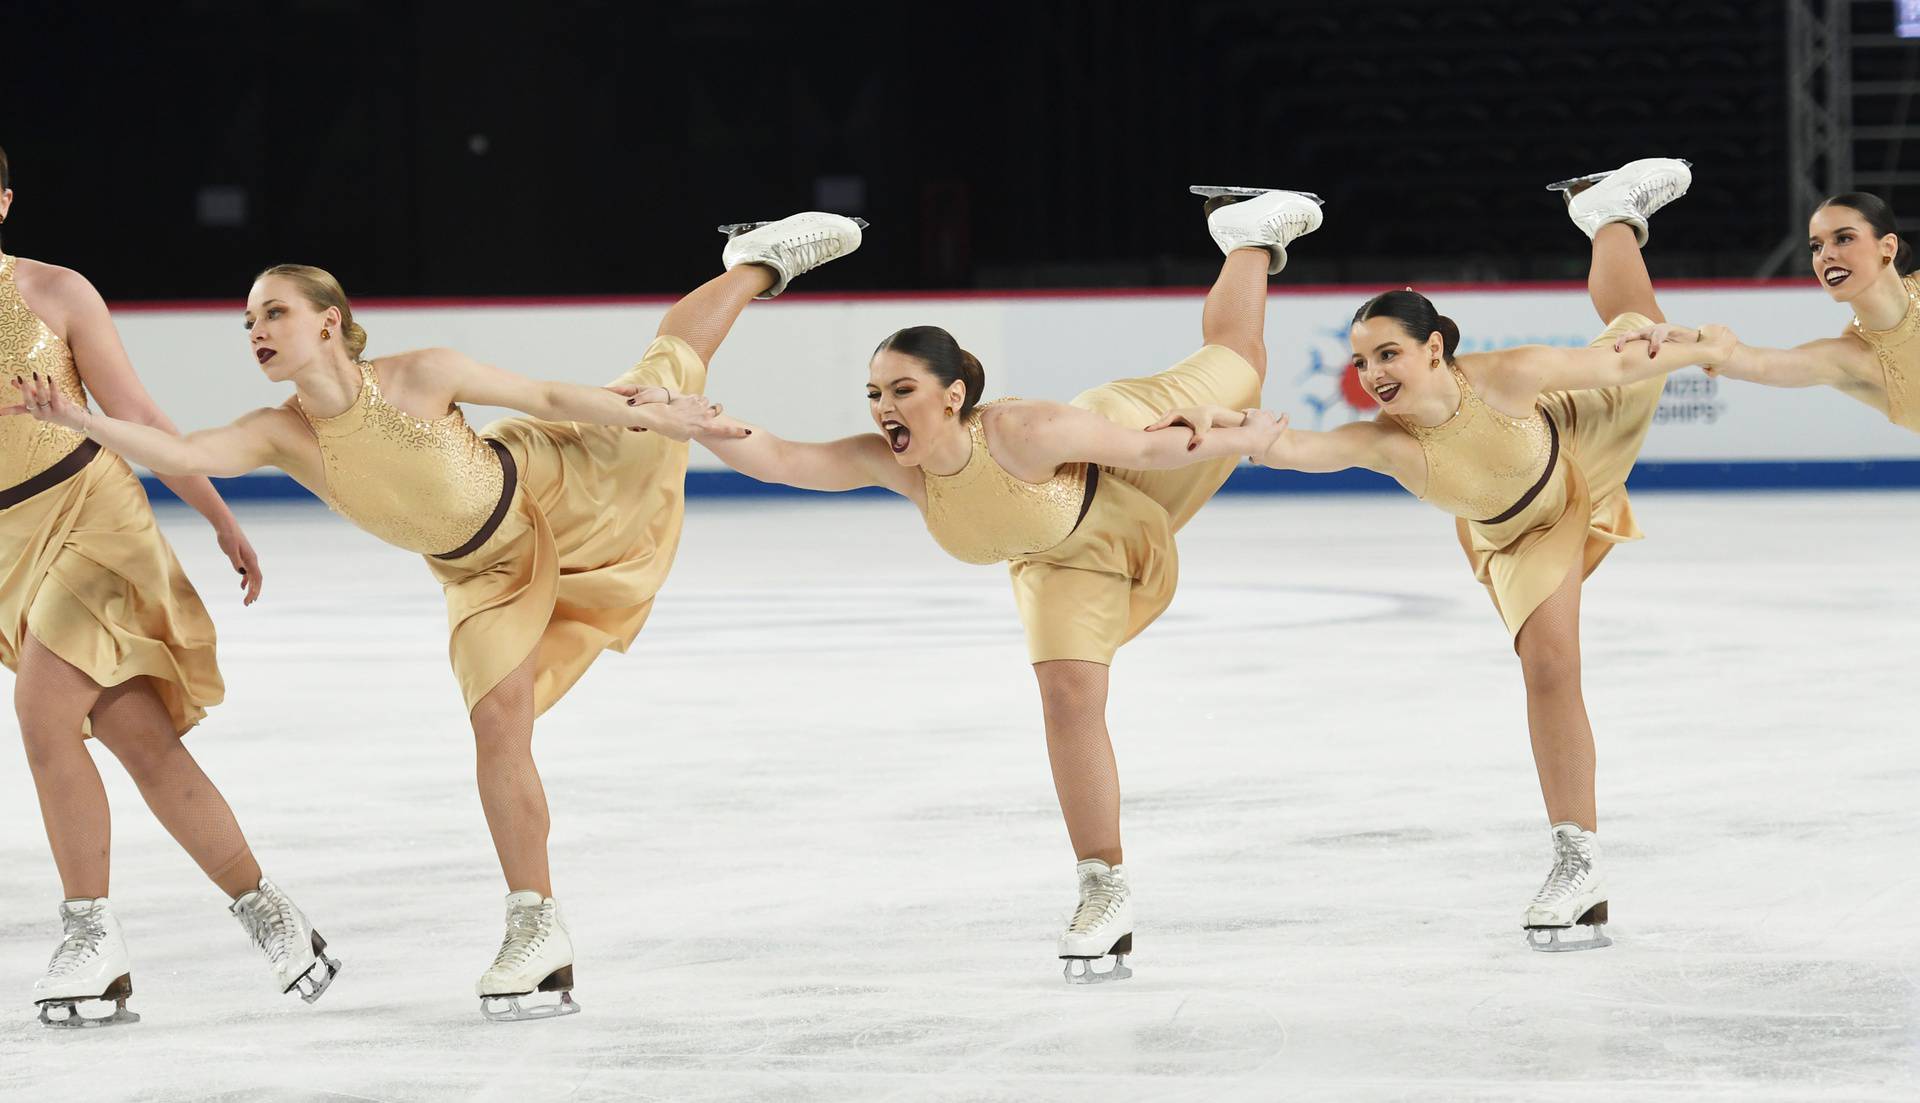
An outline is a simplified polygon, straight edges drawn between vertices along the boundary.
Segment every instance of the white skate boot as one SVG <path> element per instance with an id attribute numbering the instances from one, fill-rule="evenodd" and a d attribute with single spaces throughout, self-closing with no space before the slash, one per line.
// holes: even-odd
<path id="1" fill-rule="evenodd" d="M 1597 865 L 1597 836 L 1571 823 L 1558 823 L 1551 828 L 1556 861 L 1544 884 L 1525 911 L 1524 926 L 1529 945 L 1537 951 L 1562 952 L 1603 948 L 1613 944 L 1603 931 L 1608 918 L 1607 895 Z M 1588 928 L 1589 938 L 1563 941 L 1561 935 L 1576 926 Z"/>
<path id="2" fill-rule="evenodd" d="M 1085 984 L 1121 980 L 1133 976 L 1124 959 L 1132 952 L 1133 919 L 1130 889 L 1122 866 L 1110 866 L 1098 859 L 1085 859 L 1076 865 L 1080 901 L 1059 941 L 1059 957 L 1064 960 L 1063 974 L 1068 983 Z M 1092 970 L 1093 962 L 1108 955 L 1115 957 L 1113 967 L 1104 973 Z"/>
<path id="3" fill-rule="evenodd" d="M 1287 246 L 1293 241 L 1319 228 L 1322 222 L 1319 197 L 1310 193 L 1280 190 L 1207 186 L 1190 187 L 1192 193 L 1208 197 L 1207 220 L 1211 235 L 1226 255 L 1242 247 L 1266 248 L 1271 256 L 1269 275 L 1280 273 L 1287 263 Z"/>
<path id="4" fill-rule="evenodd" d="M 138 1023 L 141 1016 L 126 1009 L 126 1001 L 132 994 L 129 957 L 119 924 L 111 912 L 107 898 L 66 900 L 59 906 L 65 935 L 51 960 L 46 974 L 33 985 L 33 999 L 40 1009 L 38 1019 L 45 1027 L 78 1028 Z M 81 1015 L 79 1003 L 110 1000 L 116 1005 L 113 1013 L 93 1019 Z"/>
<path id="5" fill-rule="evenodd" d="M 229 909 L 270 964 L 275 983 L 283 994 L 297 990 L 304 1001 L 313 1004 L 325 993 L 340 970 L 340 962 L 325 955 L 326 943 L 291 899 L 267 878 L 262 877 L 258 888 L 239 897 Z"/>
<path id="6" fill-rule="evenodd" d="M 1621 221 L 1632 227 L 1642 248 L 1649 239 L 1648 219 L 1663 206 L 1686 194 L 1691 182 L 1690 162 L 1678 159 L 1650 158 L 1632 161 L 1618 169 L 1557 182 L 1548 186 L 1548 190 L 1565 192 L 1570 219 L 1591 239 L 1603 225 Z"/>
<path id="7" fill-rule="evenodd" d="M 782 294 L 792 279 L 859 248 L 863 229 L 869 224 L 863 219 L 818 212 L 804 212 L 777 221 L 728 224 L 718 228 L 730 238 L 723 250 L 723 266 L 729 270 L 742 264 L 761 264 L 773 269 L 777 277 L 773 286 L 755 298 L 770 299 Z"/>
<path id="8" fill-rule="evenodd" d="M 498 1022 L 542 1019 L 577 1013 L 581 1007 L 570 998 L 573 985 L 573 949 L 568 929 L 555 901 L 530 890 L 510 893 L 506 899 L 506 932 L 495 960 L 476 985 L 485 1018 Z M 558 1003 L 523 1007 L 519 998 L 537 992 L 560 992 Z"/>

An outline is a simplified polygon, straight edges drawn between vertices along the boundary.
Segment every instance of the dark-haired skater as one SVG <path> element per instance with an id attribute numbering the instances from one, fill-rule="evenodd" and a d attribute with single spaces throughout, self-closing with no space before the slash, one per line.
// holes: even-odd
<path id="1" fill-rule="evenodd" d="M 868 403 L 877 432 L 826 443 L 791 443 L 758 428 L 744 439 L 701 440 L 728 465 L 756 479 L 827 491 L 883 486 L 914 501 L 939 545 L 970 564 L 1008 562 L 1042 699 L 1049 760 L 1077 865 L 1078 905 L 1058 943 L 1069 981 L 1124 978 L 1133 929 L 1130 893 L 1122 863 L 1118 772 L 1104 717 L 1114 652 L 1168 608 L 1178 579 L 1174 535 L 1223 484 L 1245 449 L 1233 433 L 1195 451 L 1183 434 L 1148 434 L 1143 427 L 1175 407 L 1207 404 L 1241 406 L 1256 402 L 1265 377 L 1264 324 L 1266 279 L 1285 265 L 1287 244 L 1321 225 L 1317 202 L 1297 192 L 1272 191 L 1213 209 L 1207 224 L 1227 258 L 1202 310 L 1203 349 L 1163 373 L 1094 387 L 1068 404 L 1007 398 L 979 407 L 984 381 L 981 365 L 944 330 L 926 325 L 902 330 L 883 341 L 869 362 Z M 1112 954 L 1112 971 L 1094 972 L 1090 962 Z"/>
<path id="2" fill-rule="evenodd" d="M 1714 371 L 1725 377 L 1779 387 L 1829 386 L 1885 414 L 1891 422 L 1920 433 L 1920 311 L 1920 278 L 1914 275 L 1911 248 L 1897 233 L 1898 220 L 1885 200 L 1866 192 L 1848 192 L 1825 199 L 1809 218 L 1809 250 L 1812 273 L 1834 301 L 1847 304 L 1854 312 L 1841 336 L 1818 339 L 1787 350 L 1737 345 L 1731 357 Z M 1606 287 L 1618 294 L 1637 294 L 1652 302 L 1653 288 L 1637 249 L 1623 250 L 1607 272 Z M 1643 341 L 1649 355 L 1661 342 L 1695 340 L 1693 329 L 1657 323 L 1620 336 L 1617 347 Z M 1596 302 L 1603 286 L 1595 281 Z"/>
<path id="3" fill-rule="evenodd" d="M 1268 443 L 1254 442 L 1254 459 L 1267 466 L 1316 473 L 1361 467 L 1389 475 L 1418 497 L 1456 516 L 1460 543 L 1510 631 L 1526 683 L 1529 732 L 1554 844 L 1554 866 L 1522 918 L 1531 945 L 1548 951 L 1606 946 L 1607 895 L 1598 865 L 1594 742 L 1581 691 L 1579 616 L 1581 585 L 1614 544 L 1639 538 L 1624 486 L 1655 412 L 1666 374 L 1689 364 L 1720 364 L 1734 346 L 1729 332 L 1710 326 L 1694 342 L 1663 344 L 1656 357 L 1613 348 L 1616 337 L 1654 323 L 1659 314 L 1623 313 L 1586 349 L 1528 346 L 1456 356 L 1459 330 L 1422 295 L 1405 289 L 1376 296 L 1359 307 L 1351 327 L 1352 358 L 1363 386 L 1381 405 L 1381 416 L 1326 432 L 1292 431 L 1265 411 L 1181 410 L 1164 417 L 1155 428 L 1187 426 L 1211 443 L 1210 427 L 1266 434 Z M 1628 223 L 1684 192 L 1684 180 L 1640 188 L 1631 204 L 1624 198 L 1633 185 L 1624 177 L 1597 198 L 1623 193 L 1609 220 L 1593 228 L 1595 265 L 1608 249 L 1637 248 Z M 1564 941 L 1559 934 L 1576 925 L 1590 928 L 1586 939 Z"/>

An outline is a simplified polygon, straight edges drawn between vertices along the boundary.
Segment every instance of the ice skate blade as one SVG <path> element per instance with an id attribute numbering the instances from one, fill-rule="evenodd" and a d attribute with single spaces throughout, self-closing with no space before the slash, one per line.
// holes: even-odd
<path id="1" fill-rule="evenodd" d="M 769 224 L 769 221 L 759 221 L 727 224 L 723 224 L 716 228 L 719 232 L 731 238 Z M 862 230 L 869 227 L 869 222 L 862 217 L 853 217 L 849 220 Z"/>
<path id="2" fill-rule="evenodd" d="M 1525 932 L 1529 947 L 1536 951 L 1552 953 L 1575 952 L 1609 947 L 1613 944 L 1611 938 L 1605 935 L 1603 924 L 1592 924 L 1587 929 L 1592 933 L 1589 938 L 1565 941 L 1560 938 L 1561 934 L 1574 928 L 1527 928 Z"/>
<path id="3" fill-rule="evenodd" d="M 1190 193 L 1207 198 L 1233 197 L 1246 198 L 1266 194 L 1275 191 L 1286 191 L 1306 198 L 1323 207 L 1325 200 L 1315 193 L 1290 189 L 1220 186 L 1206 186 L 1196 185 L 1189 188 Z"/>
<path id="4" fill-rule="evenodd" d="M 111 1015 L 90 1018 L 81 1014 L 78 1005 L 86 1001 L 49 1000 L 40 1002 L 38 1020 L 45 1027 L 62 1030 L 70 1030 L 133 1024 L 141 1021 L 141 1016 L 127 1009 L 124 999 L 115 1000 L 115 1009 Z M 56 1018 L 51 1014 L 56 1010 L 62 1011 L 62 1017 Z"/>
<path id="5" fill-rule="evenodd" d="M 580 1013 L 581 1007 L 572 1000 L 570 992 L 561 992 L 559 1002 L 554 1004 L 527 1006 L 520 1004 L 521 996 L 494 996 L 481 998 L 481 1009 L 484 1017 L 490 1022 L 513 1022 L 532 1021 L 555 1018 Z M 488 1005 L 503 1001 L 506 1007 L 493 1007 Z"/>
<path id="6" fill-rule="evenodd" d="M 304 1002 L 308 1004 L 316 1003 L 329 989 L 341 970 L 341 963 L 337 960 L 317 951 L 319 959 L 287 991 L 297 991 Z"/>
<path id="7" fill-rule="evenodd" d="M 1591 185 L 1614 175 L 1615 169 L 1562 180 L 1548 185 L 1545 189 L 1554 192 L 1567 192 L 1579 189 L 1581 185 Z M 1690 169 L 1693 162 L 1683 158 L 1675 158 L 1679 163 Z"/>
<path id="8" fill-rule="evenodd" d="M 1103 972 L 1097 971 L 1092 967 L 1099 958 L 1064 958 L 1063 977 L 1069 985 L 1089 985 L 1115 982 L 1131 978 L 1134 972 L 1126 965 L 1126 954 L 1115 954 L 1113 967 Z"/>

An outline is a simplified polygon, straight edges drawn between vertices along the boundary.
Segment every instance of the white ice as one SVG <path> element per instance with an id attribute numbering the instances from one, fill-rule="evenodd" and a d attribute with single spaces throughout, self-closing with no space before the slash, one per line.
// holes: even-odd
<path id="1" fill-rule="evenodd" d="M 217 618 L 229 696 L 190 743 L 237 809 L 258 856 L 330 939 L 346 970 L 319 1006 L 280 996 L 221 899 L 151 818 L 110 758 L 102 763 L 116 814 L 112 896 L 133 950 L 138 1026 L 73 1034 L 35 1026 L 27 990 L 56 943 L 59 889 L 10 712 L 0 769 L 0 1086 L 4 1099 L 519 1100 L 1913 1099 L 1920 1090 L 1920 880 L 1915 861 L 1920 793 L 1920 494 L 1640 495 L 1648 541 L 1616 549 L 1584 595 L 1586 690 L 1601 749 L 1601 834 L 1612 894 L 1614 948 L 1569 956 L 1528 952 L 1518 917 L 1548 867 L 1547 832 L 1528 751 L 1520 676 L 1502 628 L 1438 513 L 1402 498 L 1230 497 L 1211 504 L 1182 536 L 1184 584 L 1171 612 L 1120 655 L 1111 710 L 1139 919 L 1134 980 L 1090 989 L 1064 986 L 1051 943 L 1072 901 L 1072 859 L 1052 796 L 1034 690 L 1004 573 L 947 561 L 900 502 L 695 500 L 673 577 L 631 654 L 606 657 L 540 725 L 536 748 L 552 805 L 555 879 L 578 941 L 578 1017 L 513 1026 L 483 1023 L 470 989 L 500 937 L 502 885 L 471 782 L 471 743 L 445 662 L 443 606 L 424 567 L 316 507 L 241 507 L 265 565 L 266 597 L 249 610 L 198 519 L 170 508 L 163 521 Z"/>

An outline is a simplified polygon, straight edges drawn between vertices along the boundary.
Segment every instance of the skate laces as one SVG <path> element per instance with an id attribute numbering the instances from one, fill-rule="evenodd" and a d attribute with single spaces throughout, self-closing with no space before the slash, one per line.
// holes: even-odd
<path id="1" fill-rule="evenodd" d="M 1673 198 L 1679 183 L 1677 176 L 1671 173 L 1663 173 L 1642 179 L 1630 188 L 1627 195 L 1628 204 L 1643 214 L 1647 213 L 1650 204 L 1663 204 Z"/>
<path id="2" fill-rule="evenodd" d="M 1068 926 L 1069 931 L 1082 932 L 1094 930 L 1111 918 L 1126 895 L 1125 883 L 1109 876 L 1095 875 L 1082 884 L 1081 900 Z"/>
<path id="3" fill-rule="evenodd" d="M 81 912 L 69 913 L 65 919 L 65 934 L 49 965 L 49 976 L 56 977 L 63 976 L 77 970 L 87 958 L 96 954 L 106 935 L 105 926 L 97 907 Z"/>
<path id="4" fill-rule="evenodd" d="M 823 228 L 809 233 L 797 240 L 779 241 L 772 247 L 785 256 L 796 274 L 809 270 L 840 254 L 842 250 L 842 243 L 838 235 L 831 230 Z"/>
<path id="5" fill-rule="evenodd" d="M 273 966 L 278 967 L 289 958 L 292 948 L 292 933 L 298 926 L 290 899 L 277 891 L 264 888 L 255 892 L 253 902 L 242 906 L 238 914 L 243 925 L 258 948 L 264 952 Z"/>
<path id="6" fill-rule="evenodd" d="M 1556 839 L 1556 856 L 1555 863 L 1544 884 L 1533 899 L 1533 904 L 1548 904 L 1571 896 L 1592 869 L 1591 857 L 1578 838 L 1571 836 L 1563 836 Z"/>
<path id="7" fill-rule="evenodd" d="M 530 960 L 536 948 L 544 941 L 547 925 L 545 921 L 545 904 L 539 906 L 511 908 L 507 918 L 507 931 L 490 971 L 519 968 Z"/>

